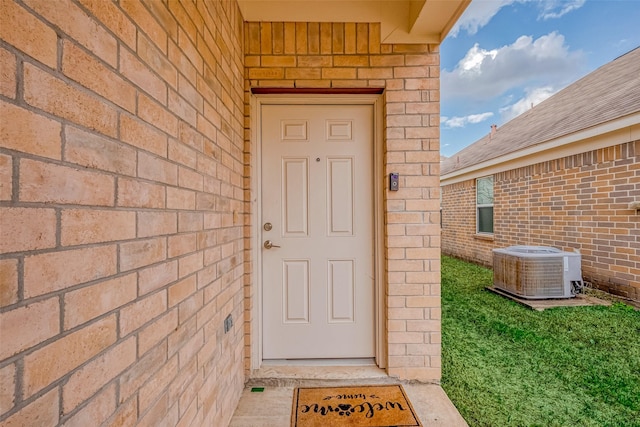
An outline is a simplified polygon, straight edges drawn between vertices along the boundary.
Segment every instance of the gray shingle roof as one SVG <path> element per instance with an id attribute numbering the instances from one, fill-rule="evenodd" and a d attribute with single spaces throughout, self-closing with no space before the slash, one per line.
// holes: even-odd
<path id="1" fill-rule="evenodd" d="M 536 106 L 498 128 L 492 137 L 489 134 L 444 161 L 441 168 L 441 176 L 446 174 L 532 146 L 614 120 L 640 111 L 640 47 L 639 47 L 601 67 L 555 94 Z"/>

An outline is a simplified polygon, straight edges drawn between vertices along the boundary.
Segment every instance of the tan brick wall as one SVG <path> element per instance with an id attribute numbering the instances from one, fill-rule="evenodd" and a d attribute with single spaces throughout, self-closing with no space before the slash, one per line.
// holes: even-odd
<path id="1" fill-rule="evenodd" d="M 640 140 L 598 150 L 587 152 L 501 173 L 494 175 L 494 241 L 480 248 L 470 229 L 471 225 L 464 228 L 460 217 L 465 214 L 472 225 L 475 221 L 472 198 L 459 198 L 456 188 L 467 187 L 472 194 L 476 185 L 471 181 L 443 187 L 443 252 L 489 265 L 491 261 L 491 249 L 519 244 L 549 246 L 571 251 L 578 249 L 582 256 L 582 273 L 585 280 L 606 291 L 640 301 L 640 214 L 628 208 L 630 202 L 637 201 L 640 196 Z M 474 248 L 479 255 L 473 254 Z"/>
<path id="2" fill-rule="evenodd" d="M 390 375 L 428 381 L 439 380 L 441 366 L 440 311 L 439 142 L 439 52 L 437 46 L 381 44 L 379 25 L 358 23 L 264 23 L 250 22 L 245 25 L 246 65 L 245 99 L 249 113 L 250 89 L 259 87 L 298 88 L 384 88 L 384 138 L 385 142 L 384 177 L 379 177 L 375 185 L 387 185 L 386 177 L 391 171 L 400 173 L 400 191 L 385 193 L 385 279 L 387 335 L 388 371 Z M 247 279 L 248 310 L 257 302 L 253 300 L 251 280 Z M 250 331 L 251 317 L 248 312 L 246 329 Z M 247 340 L 247 355 L 250 350 Z"/>
<path id="3" fill-rule="evenodd" d="M 1 0 L 0 29 L 0 404 L 0 424 L 8 426 L 187 425 L 228 425 L 244 383 L 243 361 L 244 199 L 244 25 L 235 1 L 64 0 Z M 223 331 L 223 319 L 231 313 L 236 324 L 228 334 Z"/>
<path id="4" fill-rule="evenodd" d="M 484 235 L 477 235 L 476 230 L 476 183 L 475 179 L 442 187 L 442 253 L 484 265 L 492 265 L 491 250 L 494 246 L 493 237 Z"/>

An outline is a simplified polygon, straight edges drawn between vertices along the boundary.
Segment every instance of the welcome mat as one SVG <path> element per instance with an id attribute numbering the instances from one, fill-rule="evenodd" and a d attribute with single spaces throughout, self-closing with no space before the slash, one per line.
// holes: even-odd
<path id="1" fill-rule="evenodd" d="M 398 385 L 383 385 L 377 386 L 312 387 L 296 388 L 294 392 L 291 422 L 292 427 L 338 426 L 363 427 L 422 426 L 402 386 Z"/>

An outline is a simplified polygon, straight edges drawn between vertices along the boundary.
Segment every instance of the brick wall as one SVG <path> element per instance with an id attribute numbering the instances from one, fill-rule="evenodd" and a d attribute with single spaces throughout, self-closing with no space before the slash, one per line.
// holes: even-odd
<path id="1" fill-rule="evenodd" d="M 628 208 L 630 202 L 637 201 L 640 196 L 640 140 L 496 174 L 494 178 L 494 242 L 480 250 L 483 255 L 476 257 L 470 255 L 470 248 L 479 246 L 469 227 L 462 229 L 458 215 L 472 213 L 472 198 L 466 198 L 459 208 L 454 207 L 454 200 L 462 192 L 456 189 L 464 187 L 473 193 L 475 184 L 471 181 L 443 187 L 443 252 L 491 265 L 491 248 L 520 244 L 550 246 L 569 251 L 578 249 L 582 256 L 582 277 L 605 291 L 640 301 L 640 214 Z"/>
<path id="2" fill-rule="evenodd" d="M 172 425 L 227 425 L 242 388 L 244 241 L 243 23 L 236 2 L 209 1 L 1 0 L 0 31 L 0 283 L 0 424 L 7 426 Z M 231 313 L 236 325 L 225 335 L 222 320 Z"/>
<path id="3" fill-rule="evenodd" d="M 476 235 L 476 179 L 466 181 L 442 187 L 442 253 L 484 265 L 491 265 L 491 250 L 494 246 L 493 237 L 485 235 Z"/>
<path id="4" fill-rule="evenodd" d="M 249 90 L 254 87 L 307 88 L 342 88 L 367 87 L 384 88 L 385 118 L 385 146 L 384 173 L 400 172 L 400 192 L 385 192 L 385 224 L 387 317 L 388 373 L 399 377 L 431 381 L 440 379 L 440 272 L 439 181 L 439 52 L 437 46 L 381 44 L 379 24 L 279 23 L 264 23 L 248 22 L 245 33 L 246 58 L 246 100 L 250 98 Z M 379 177 L 376 185 L 386 186 L 386 177 Z M 248 282 L 246 294 L 251 296 L 252 288 Z"/>

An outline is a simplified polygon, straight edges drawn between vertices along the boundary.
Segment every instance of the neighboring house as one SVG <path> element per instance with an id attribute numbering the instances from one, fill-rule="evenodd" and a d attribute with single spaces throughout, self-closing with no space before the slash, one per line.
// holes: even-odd
<path id="1" fill-rule="evenodd" d="M 492 249 L 514 245 L 543 245 L 582 253 L 582 277 L 601 289 L 638 301 L 640 294 L 640 47 L 596 70 L 499 128 L 492 127 L 491 133 L 443 162 L 441 176 L 443 218 L 442 241 L 443 253 L 487 265 L 492 264 Z"/>
<path id="2" fill-rule="evenodd" d="M 439 45 L 470 0 L 417 1 L 27 0 L 2 0 L 0 18 L 0 341 L 0 425 L 139 425 L 224 426 L 229 422 L 246 380 L 270 359 L 363 359 L 402 379 L 438 382 L 441 374 L 439 178 Z M 399 191 L 388 191 L 390 172 L 399 173 Z"/>

